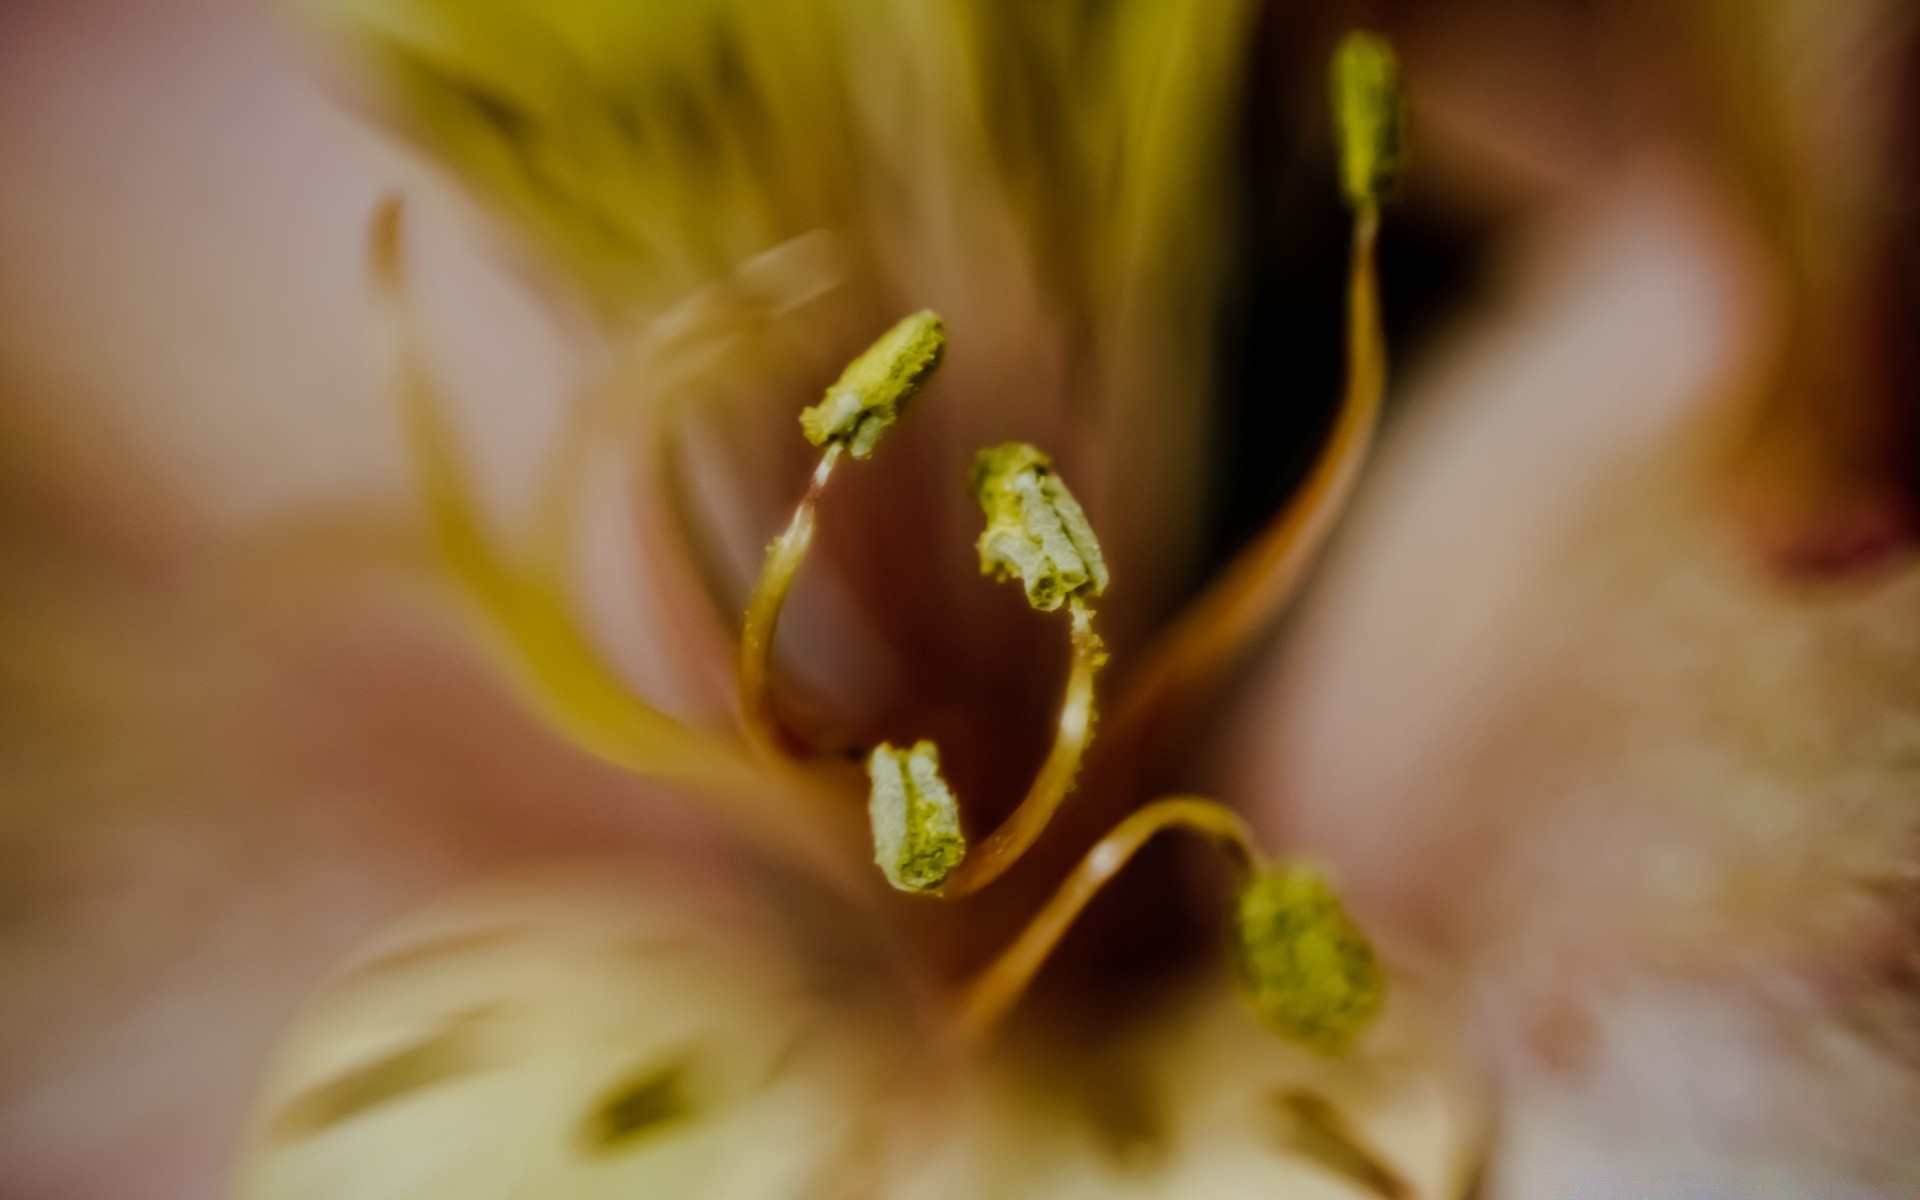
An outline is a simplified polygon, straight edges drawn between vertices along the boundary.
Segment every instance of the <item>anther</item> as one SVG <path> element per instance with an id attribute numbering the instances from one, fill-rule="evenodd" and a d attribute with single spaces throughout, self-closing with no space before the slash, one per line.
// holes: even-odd
<path id="1" fill-rule="evenodd" d="M 1033 608 L 1053 612 L 1069 599 L 1085 600 L 1101 595 L 1108 585 L 1108 573 L 1097 541 L 1080 506 L 1052 468 L 1050 458 L 1029 444 L 1010 443 L 977 452 L 970 473 L 971 486 L 988 524 L 977 542 L 982 572 L 1000 579 L 1019 578 Z"/>
<path id="2" fill-rule="evenodd" d="M 1339 151 L 1342 189 L 1348 202 L 1356 208 L 1378 203 L 1393 191 L 1405 162 L 1407 107 L 1399 76 L 1398 61 L 1389 41 L 1378 35 L 1355 31 L 1344 37 L 1335 54 L 1330 81 L 1335 136 Z"/>
<path id="3" fill-rule="evenodd" d="M 1021 580 L 1029 603 L 1041 612 L 1069 607 L 1072 659 L 1051 748 L 1022 801 L 938 890 L 955 899 L 974 893 L 1000 877 L 1031 848 L 1073 788 L 1093 732 L 1096 713 L 1095 678 L 1108 659 L 1104 644 L 1094 628 L 1091 601 L 1105 590 L 1109 578 L 1097 541 L 1082 510 L 1042 452 L 1025 443 L 1010 443 L 976 453 L 969 478 L 987 523 L 978 543 L 982 572 Z"/>
<path id="4" fill-rule="evenodd" d="M 945 327 L 940 317 L 930 310 L 922 310 L 898 322 L 847 367 L 819 404 L 803 411 L 800 417 L 803 434 L 816 446 L 842 445 L 854 458 L 868 458 L 878 441 L 941 364 L 945 345 Z"/>
<path id="5" fill-rule="evenodd" d="M 906 892 L 923 892 L 937 888 L 967 853 L 955 799 L 940 773 L 937 746 L 924 739 L 906 751 L 884 743 L 872 750 L 867 767 L 871 784 L 869 811 L 875 846 L 875 860 L 893 887 Z"/>
<path id="6" fill-rule="evenodd" d="M 1266 1024 L 1282 1037 L 1329 1055 L 1344 1050 L 1381 1010 L 1384 992 L 1383 975 L 1370 944 L 1347 914 L 1329 878 L 1304 864 L 1264 867 L 1251 877 L 1237 899 L 1230 938 L 1250 1003 Z"/>

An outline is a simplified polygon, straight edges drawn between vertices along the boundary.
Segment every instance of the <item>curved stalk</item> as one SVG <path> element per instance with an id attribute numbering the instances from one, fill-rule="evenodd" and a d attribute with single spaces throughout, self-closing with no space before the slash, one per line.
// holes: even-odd
<path id="1" fill-rule="evenodd" d="M 1076 597 L 1071 604 L 1073 658 L 1051 749 L 1022 802 L 985 841 L 968 854 L 937 891 L 946 898 L 969 896 L 1001 877 L 1033 845 L 1073 788 L 1095 725 L 1095 679 L 1107 659 L 1104 644 L 1092 626 L 1092 610 Z"/>
<path id="2" fill-rule="evenodd" d="M 1386 357 L 1375 262 L 1379 214 L 1377 202 L 1360 205 L 1354 223 L 1348 292 L 1347 380 L 1335 423 L 1308 477 L 1259 536 L 1142 656 L 1116 703 L 1114 720 L 1121 739 L 1157 741 L 1201 695 L 1226 664 L 1235 660 L 1285 605 L 1344 509 L 1372 443 L 1384 393 Z"/>
<path id="3" fill-rule="evenodd" d="M 779 720 L 770 682 L 772 649 L 783 605 L 810 546 L 815 529 L 818 501 L 844 451 L 842 442 L 829 442 L 786 529 L 770 546 L 763 568 L 750 598 L 743 625 L 736 664 L 736 682 L 743 726 L 749 740 L 765 755 L 793 755 L 800 747 L 798 738 Z"/>
<path id="4" fill-rule="evenodd" d="M 1159 833 L 1177 828 L 1199 835 L 1225 851 L 1243 875 L 1250 875 L 1260 860 L 1250 829 L 1240 815 L 1212 800 L 1188 795 L 1154 801 L 1124 819 L 1091 849 L 1013 943 L 966 988 L 956 1021 L 963 1034 L 976 1041 L 987 1037 L 1018 999 L 1087 903 L 1122 870 L 1143 845 Z"/>

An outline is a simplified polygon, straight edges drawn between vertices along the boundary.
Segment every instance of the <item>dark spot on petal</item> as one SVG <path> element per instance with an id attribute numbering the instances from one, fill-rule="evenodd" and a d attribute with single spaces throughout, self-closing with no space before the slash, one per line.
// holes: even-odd
<path id="1" fill-rule="evenodd" d="M 597 1101 L 583 1122 L 582 1137 L 588 1149 L 596 1153 L 621 1152 L 649 1134 L 694 1115 L 687 1082 L 693 1060 L 684 1057 L 665 1066 L 653 1065 L 636 1072 L 614 1086 Z"/>
<path id="2" fill-rule="evenodd" d="M 1372 1149 L 1341 1112 L 1319 1094 L 1302 1090 L 1281 1090 L 1270 1097 L 1273 1110 L 1280 1119 L 1279 1137 L 1284 1149 L 1305 1159 L 1385 1200 L 1411 1200 L 1416 1195 L 1410 1184 Z"/>
<path id="3" fill-rule="evenodd" d="M 1591 1014 L 1573 997 L 1561 997 L 1543 1007 L 1526 1025 L 1524 1042 L 1539 1061 L 1556 1074 L 1571 1077 L 1583 1075 L 1591 1068 L 1599 1048 L 1599 1034 Z"/>
<path id="4" fill-rule="evenodd" d="M 1151 1170 L 1165 1160 L 1170 1134 L 1163 1102 L 1140 1072 L 1125 1066 L 1113 1065 L 1092 1070 L 1080 1088 L 1081 1107 L 1104 1155 L 1117 1166 L 1136 1172 Z"/>
<path id="5" fill-rule="evenodd" d="M 316 1135 L 338 1124 L 427 1087 L 487 1067 L 478 1029 L 496 1010 L 481 1010 L 453 1017 L 439 1032 L 370 1064 L 349 1071 L 296 1096 L 283 1107 L 273 1123 L 275 1136 L 289 1140 Z"/>
<path id="6" fill-rule="evenodd" d="M 756 135 L 766 132 L 771 124 L 767 99 L 749 64 L 737 30 L 729 24 L 720 23 L 712 31 L 710 50 L 712 84 L 737 124 Z"/>

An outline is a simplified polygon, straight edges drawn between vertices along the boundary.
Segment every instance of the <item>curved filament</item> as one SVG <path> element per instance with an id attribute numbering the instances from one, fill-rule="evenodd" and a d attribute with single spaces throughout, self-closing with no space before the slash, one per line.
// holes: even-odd
<path id="1" fill-rule="evenodd" d="M 1386 355 L 1375 264 L 1379 206 L 1369 201 L 1356 212 L 1348 289 L 1347 379 L 1334 425 L 1306 480 L 1259 536 L 1146 652 L 1115 705 L 1115 723 L 1122 739 L 1158 739 L 1267 625 L 1288 601 L 1346 504 L 1371 445 L 1380 412 L 1386 376 Z"/>
<path id="2" fill-rule="evenodd" d="M 1144 844 L 1163 831 L 1180 829 L 1197 834 L 1225 851 L 1242 874 L 1250 874 L 1259 860 L 1250 829 L 1242 817 L 1217 802 L 1198 797 L 1184 796 L 1158 800 L 1141 808 L 1116 825 L 1083 859 L 1013 943 L 968 986 L 959 1009 L 958 1026 L 969 1039 L 984 1040 L 1013 1006 L 1085 906 L 1125 866 Z"/>
<path id="3" fill-rule="evenodd" d="M 977 848 L 970 852 L 938 891 L 943 896 L 956 899 L 974 893 L 1000 877 L 1033 845 L 1073 788 L 1095 725 L 1095 679 L 1106 658 L 1104 644 L 1092 627 L 1092 611 L 1077 599 L 1071 601 L 1073 659 L 1059 714 L 1054 743 L 1021 804 Z"/>
<path id="4" fill-rule="evenodd" d="M 761 573 L 750 598 L 743 625 L 736 664 L 736 682 L 743 726 L 749 739 L 759 750 L 770 755 L 793 754 L 802 749 L 798 738 L 779 721 L 771 685 L 772 649 L 783 605 L 810 546 L 815 529 L 818 502 L 845 448 L 840 442 L 828 444 L 786 529 L 771 544 Z"/>

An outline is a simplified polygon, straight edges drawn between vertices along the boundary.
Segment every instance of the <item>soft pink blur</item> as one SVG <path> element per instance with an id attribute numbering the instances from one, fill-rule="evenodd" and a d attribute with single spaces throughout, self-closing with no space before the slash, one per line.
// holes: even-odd
<path id="1" fill-rule="evenodd" d="M 395 187 L 414 197 L 418 275 L 451 383 L 466 405 L 490 499 L 523 497 L 539 443 L 560 412 L 579 339 L 479 248 L 448 189 L 327 97 L 260 11 L 219 0 L 42 2 L 0 6 L 0 382 L 5 406 L 7 760 L 2 820 L 8 924 L 0 945 L 0 1194 L 39 1197 L 203 1197 L 217 1194 L 268 1045 L 333 961 L 394 914 L 479 871 L 528 858 L 641 845 L 684 858 L 690 836 L 626 778 L 584 760 L 526 721 L 425 595 L 398 585 L 314 591 L 311 571 L 393 551 L 398 532 L 358 522 L 365 511 L 404 511 L 410 496 L 367 301 L 363 245 L 369 210 Z M 260 531 L 317 505 L 340 520 L 314 529 L 310 552 L 267 553 Z M 629 638 L 614 648 L 644 678 L 651 651 Z"/>

